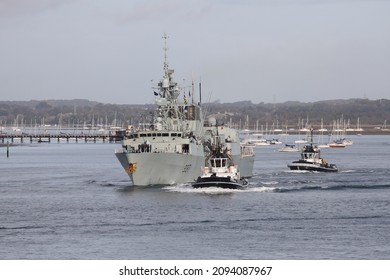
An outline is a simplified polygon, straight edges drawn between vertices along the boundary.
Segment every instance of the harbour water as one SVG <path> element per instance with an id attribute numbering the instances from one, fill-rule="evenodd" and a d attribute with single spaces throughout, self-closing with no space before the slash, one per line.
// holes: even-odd
<path id="1" fill-rule="evenodd" d="M 114 155 L 114 151 L 120 144 L 98 143 L 53 143 L 27 144 L 10 147 L 10 157 L 6 158 L 6 148 L 0 146 L 0 259 L 289 259 L 390 259 L 390 136 L 352 136 L 353 145 L 343 149 L 322 149 L 322 155 L 329 163 L 336 163 L 340 171 L 332 174 L 289 171 L 286 164 L 299 158 L 299 153 L 282 153 L 276 151 L 281 146 L 256 147 L 255 174 L 247 190 L 193 189 L 190 184 L 138 188 L 133 186 Z"/>

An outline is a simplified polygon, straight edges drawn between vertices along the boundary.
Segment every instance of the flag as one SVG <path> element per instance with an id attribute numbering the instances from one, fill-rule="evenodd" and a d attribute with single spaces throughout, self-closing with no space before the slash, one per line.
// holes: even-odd
<path id="1" fill-rule="evenodd" d="M 191 97 L 191 92 L 189 90 L 189 97 Z"/>
<path id="2" fill-rule="evenodd" d="M 154 91 L 154 95 L 156 96 L 160 95 L 158 93 Z"/>
<path id="3" fill-rule="evenodd" d="M 185 94 L 184 97 L 184 104 L 187 105 L 187 100 Z"/>

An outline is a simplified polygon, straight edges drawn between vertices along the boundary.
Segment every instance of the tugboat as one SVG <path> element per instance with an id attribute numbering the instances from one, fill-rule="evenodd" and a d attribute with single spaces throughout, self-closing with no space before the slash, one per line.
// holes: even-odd
<path id="1" fill-rule="evenodd" d="M 226 147 L 223 147 L 220 143 L 220 139 L 217 135 L 214 140 L 218 143 L 215 145 L 211 145 L 209 142 L 210 151 L 209 156 L 205 160 L 206 163 L 204 168 L 202 168 L 203 172 L 201 176 L 198 177 L 192 185 L 194 188 L 217 187 L 228 189 L 243 189 L 249 183 L 245 178 L 240 176 L 237 165 L 235 165 L 231 157 L 228 152 Z"/>
<path id="2" fill-rule="evenodd" d="M 301 159 L 297 161 L 293 161 L 293 162 L 287 165 L 291 170 L 304 170 L 308 171 L 327 172 L 338 172 L 338 167 L 334 164 L 326 163 L 325 159 L 321 158 L 320 151 L 317 147 L 313 145 L 313 133 L 311 130 L 311 139 L 310 144 L 305 145 L 304 149 L 301 153 Z"/>

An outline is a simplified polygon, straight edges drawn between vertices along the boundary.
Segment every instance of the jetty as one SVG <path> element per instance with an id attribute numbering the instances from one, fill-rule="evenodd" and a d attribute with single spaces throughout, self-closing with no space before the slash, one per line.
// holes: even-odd
<path id="1" fill-rule="evenodd" d="M 15 143 L 53 143 L 51 142 L 58 143 L 64 142 L 69 143 L 78 143 L 80 142 L 85 143 L 89 142 L 96 143 L 96 142 L 111 143 L 121 142 L 125 138 L 126 134 L 126 130 L 114 130 L 106 131 L 103 133 L 94 130 L 92 131 L 75 131 L 71 133 L 67 132 L 52 131 L 46 132 L 33 132 L 26 130 L 27 131 L 20 130 L 22 131 L 13 131 L 9 132 L 3 131 L 0 134 L 0 144 L 2 145 L 8 143 L 14 144 Z"/>

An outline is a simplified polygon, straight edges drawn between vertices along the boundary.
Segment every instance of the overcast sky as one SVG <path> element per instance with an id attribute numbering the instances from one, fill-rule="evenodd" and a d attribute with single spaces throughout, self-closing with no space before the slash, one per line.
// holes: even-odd
<path id="1" fill-rule="evenodd" d="M 174 77 L 180 83 L 190 85 L 192 76 L 197 84 L 201 78 L 204 100 L 211 94 L 210 101 L 232 102 L 246 100 L 257 102 L 311 101 L 355 98 L 390 99 L 390 0 L 115 0 L 0 0 L 0 100 L 63 99 L 81 98 L 105 103 L 126 104 L 152 103 L 154 98 L 151 80 L 157 81 L 161 78 L 163 63 L 163 33 L 168 33 L 168 62 L 175 71 Z"/>

